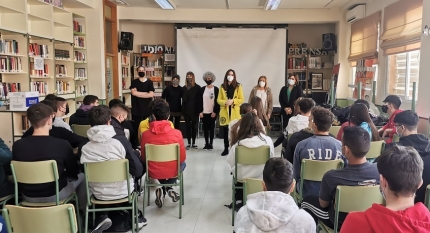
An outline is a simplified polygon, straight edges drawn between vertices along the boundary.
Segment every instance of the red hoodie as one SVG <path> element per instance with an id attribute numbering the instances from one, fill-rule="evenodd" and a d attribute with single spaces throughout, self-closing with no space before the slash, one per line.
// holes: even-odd
<path id="1" fill-rule="evenodd" d="M 186 158 L 186 153 L 182 135 L 181 131 L 172 128 L 169 121 L 164 120 L 162 121 L 155 121 L 150 123 L 150 129 L 146 131 L 142 134 L 141 147 L 141 154 L 144 161 L 146 160 L 145 153 L 145 145 L 147 144 L 164 145 L 169 144 L 178 143 L 180 147 L 180 162 L 183 163 Z M 155 179 L 166 179 L 176 177 L 177 173 L 177 165 L 176 161 L 170 161 L 168 162 L 150 162 L 148 165 L 148 171 L 151 177 Z"/>
<path id="2" fill-rule="evenodd" d="M 393 211 L 379 204 L 373 204 L 372 207 L 363 212 L 357 212 L 349 213 L 341 228 L 341 233 L 419 233 L 426 233 L 430 232 L 430 211 L 421 203 L 414 204 L 414 206 L 402 211 Z"/>

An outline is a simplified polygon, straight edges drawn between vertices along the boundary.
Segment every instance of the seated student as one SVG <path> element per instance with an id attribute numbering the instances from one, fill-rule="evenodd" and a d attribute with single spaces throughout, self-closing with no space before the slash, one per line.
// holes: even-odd
<path id="1" fill-rule="evenodd" d="M 323 177 L 320 188 L 319 195 L 311 195 L 304 197 L 302 204 L 302 208 L 312 215 L 316 223 L 320 220 L 326 225 L 331 228 L 334 228 L 334 212 L 336 189 L 339 185 L 348 186 L 373 185 L 379 184 L 379 175 L 376 164 L 368 162 L 365 156 L 370 148 L 370 137 L 367 131 L 361 127 L 357 126 L 347 126 L 343 135 L 342 146 L 343 153 L 348 161 L 348 165 L 341 169 L 328 171 Z M 340 213 L 338 221 L 339 225 L 341 225 L 346 217 L 346 213 Z"/>
<path id="2" fill-rule="evenodd" d="M 334 119 L 334 115 L 327 109 L 320 107 L 314 107 L 309 118 L 309 126 L 315 134 L 311 137 L 299 142 L 296 147 L 293 160 L 294 172 L 294 176 L 297 183 L 299 185 L 301 169 L 301 162 L 303 159 L 322 160 L 332 160 L 343 159 L 346 164 L 346 160 L 342 155 L 341 142 L 329 135 L 329 131 Z M 297 191 L 302 193 L 303 198 L 309 195 L 318 195 L 321 182 L 309 181 L 305 181 L 303 185 L 303 190 L 298 190 L 299 186 L 297 186 Z"/>
<path id="3" fill-rule="evenodd" d="M 360 103 L 363 104 L 367 107 L 369 111 L 368 112 L 370 118 L 375 125 L 379 122 L 379 118 L 378 117 L 380 114 L 378 109 L 371 101 L 370 104 L 367 100 L 363 99 L 358 99 L 352 104 L 356 104 Z M 341 111 L 337 117 L 338 121 L 342 124 L 348 121 L 349 121 L 349 116 L 352 105 L 350 106 L 348 106 L 341 109 Z"/>
<path id="4" fill-rule="evenodd" d="M 278 137 L 274 144 L 275 148 L 276 147 L 282 144 L 284 140 L 284 139 L 288 139 L 289 132 L 287 130 L 288 124 L 287 126 L 284 130 L 282 134 Z M 298 116 L 296 115 L 300 114 L 300 110 L 298 104 L 301 99 L 304 99 L 304 97 L 298 97 L 294 102 L 294 109 L 293 116 Z M 306 121 L 306 125 L 308 125 L 308 121 Z M 289 125 L 290 120 L 289 119 L 288 123 Z"/>
<path id="5" fill-rule="evenodd" d="M 385 200 L 385 205 L 375 204 L 364 212 L 355 212 L 349 213 L 341 229 L 341 233 L 354 233 L 371 232 L 375 233 L 398 232 L 409 232 L 420 233 L 429 232 L 430 226 L 430 213 L 427 208 L 421 202 L 414 204 L 414 196 L 416 191 L 422 184 L 422 180 L 423 162 L 416 150 L 411 147 L 405 147 L 396 145 L 391 148 L 383 152 L 378 161 L 377 166 L 380 176 L 380 191 Z"/>
<path id="6" fill-rule="evenodd" d="M 67 103 L 65 99 L 60 97 L 56 97 L 54 101 L 55 105 L 56 103 L 57 110 L 55 113 L 55 117 L 54 119 L 53 126 L 60 127 L 62 127 L 70 131 L 72 131 L 70 125 L 65 122 L 64 123 L 63 116 L 64 116 L 68 114 L 68 110 Z"/>
<path id="7" fill-rule="evenodd" d="M 361 103 L 356 103 L 351 106 L 349 117 L 349 121 L 346 122 L 342 124 L 337 136 L 337 140 L 342 140 L 343 131 L 345 127 L 350 126 L 359 126 L 366 130 L 369 134 L 371 138 L 372 141 L 378 141 L 380 140 L 378 131 L 375 126 L 369 115 L 369 111 L 367 106 Z"/>
<path id="8" fill-rule="evenodd" d="M 265 164 L 263 172 L 263 192 L 254 193 L 248 196 L 246 205 L 240 209 L 236 216 L 235 231 L 237 233 L 259 232 L 288 233 L 294 233 L 298 232 L 309 233 L 316 233 L 316 227 L 311 216 L 303 210 L 298 208 L 294 200 L 289 194 L 294 191 L 293 168 L 291 163 L 282 158 L 271 158 Z"/>
<path id="9" fill-rule="evenodd" d="M 33 162 L 49 160 L 55 160 L 57 164 L 59 177 L 59 199 L 61 200 L 66 198 L 76 191 L 78 198 L 81 211 L 85 210 L 86 202 L 86 194 L 84 180 L 84 174 L 80 172 L 79 166 L 76 158 L 70 145 L 67 141 L 49 136 L 50 129 L 52 126 L 52 120 L 54 116 L 54 112 L 51 107 L 42 103 L 38 103 L 27 108 L 27 116 L 31 124 L 35 128 L 32 135 L 17 141 L 13 144 L 12 151 L 13 160 L 24 162 Z M 55 185 L 53 181 L 52 183 L 36 184 L 20 184 L 19 188 L 25 201 L 38 203 L 43 202 L 53 202 L 56 200 L 55 191 Z"/>
<path id="10" fill-rule="evenodd" d="M 124 131 L 128 130 L 129 134 L 130 135 L 129 140 L 132 145 L 133 148 L 136 148 L 141 145 L 138 142 L 137 132 L 135 130 L 132 122 L 126 119 L 124 119 L 120 124 L 124 130 Z M 111 110 L 112 108 L 112 107 L 118 104 L 121 104 L 125 106 L 125 105 L 121 100 L 117 99 L 114 99 L 110 100 L 108 105 Z M 129 112 L 127 105 L 126 107 L 127 111 Z"/>
<path id="11" fill-rule="evenodd" d="M 415 198 L 415 202 L 424 202 L 426 188 L 430 183 L 430 143 L 429 139 L 425 136 L 417 133 L 417 126 L 419 121 L 419 117 L 414 111 L 407 110 L 397 114 L 394 118 L 394 126 L 400 138 L 398 143 L 393 143 L 385 145 L 387 149 L 395 145 L 408 146 L 412 147 L 417 150 L 422 159 L 424 164 L 423 175 L 423 185 L 417 190 Z"/>
<path id="12" fill-rule="evenodd" d="M 229 131 L 229 141 L 231 141 L 232 137 L 237 135 L 237 133 L 239 129 L 241 119 L 235 119 L 230 122 L 228 127 Z M 240 107 L 240 111 L 241 117 L 250 112 L 255 112 L 253 113 L 257 114 L 257 111 L 252 108 L 251 104 L 247 103 L 243 103 Z M 266 133 L 265 128 L 263 123 L 260 118 L 260 122 L 263 130 L 263 133 Z"/>
<path id="13" fill-rule="evenodd" d="M 88 142 L 88 139 L 78 135 L 62 127 L 57 127 L 52 125 L 52 127 L 49 131 L 49 136 L 56 138 L 62 139 L 68 141 L 70 145 L 72 148 L 76 148 L 82 144 Z M 40 101 L 41 104 L 44 104 L 50 107 L 55 113 L 57 110 L 57 108 L 54 102 L 46 100 Z M 23 138 L 33 135 L 34 131 L 34 127 L 32 126 L 27 130 L 25 131 L 22 137 Z M 52 122 L 54 122 L 54 118 L 53 117 Z"/>
<path id="14" fill-rule="evenodd" d="M 294 109 L 299 111 L 299 113 L 298 114 L 290 118 L 287 126 L 285 130 L 288 134 L 292 134 L 301 130 L 308 127 L 309 123 L 309 117 L 311 113 L 311 111 L 315 106 L 315 102 L 313 99 L 309 98 L 302 98 L 301 96 L 300 100 L 297 100 L 297 108 Z"/>
<path id="15" fill-rule="evenodd" d="M 5 197 L 9 195 L 14 194 L 14 184 L 8 181 L 6 171 L 6 169 L 4 169 L 4 166 L 10 166 L 10 163 L 12 159 L 12 154 L 9 148 L 0 137 L 0 198 Z"/>
<path id="16" fill-rule="evenodd" d="M 53 94 L 49 94 L 45 96 L 44 100 L 46 100 L 54 102 L 57 97 L 57 96 Z"/>
<path id="17" fill-rule="evenodd" d="M 140 122 L 138 129 L 138 138 L 139 142 L 141 142 L 141 138 L 143 133 L 150 129 L 150 122 L 154 121 L 155 120 L 151 115 L 144 120 Z M 169 122 L 171 127 L 174 128 L 174 124 L 169 119 L 168 123 Z"/>
<path id="18" fill-rule="evenodd" d="M 384 100 L 385 105 L 382 106 L 382 110 L 383 112 L 388 114 L 390 118 L 389 119 L 388 123 L 378 130 L 379 134 L 383 134 L 382 135 L 381 139 L 386 140 L 386 143 L 391 143 L 393 138 L 394 134 L 397 134 L 396 129 L 394 126 L 394 118 L 398 113 L 404 111 L 400 109 L 399 109 L 402 102 L 402 101 L 399 96 L 395 95 L 388 95 Z"/>
<path id="19" fill-rule="evenodd" d="M 157 98 L 150 102 L 149 107 L 152 113 L 151 118 L 154 120 L 149 123 L 150 129 L 142 133 L 141 149 L 142 159 L 146 160 L 145 151 L 145 145 L 147 144 L 164 145 L 178 143 L 179 145 L 180 159 L 180 168 L 182 172 L 186 165 L 185 161 L 186 157 L 186 152 L 181 131 L 175 129 L 170 121 L 168 121 L 170 113 L 169 107 L 166 101 L 160 98 Z M 177 178 L 172 178 L 177 176 L 177 161 L 170 161 L 168 162 L 148 162 L 148 172 L 151 178 L 158 179 L 159 183 L 164 184 L 172 184 L 176 182 Z M 156 195 L 155 203 L 160 209 L 163 205 L 167 193 L 174 203 L 180 200 L 180 195 L 171 187 L 167 187 L 163 186 L 162 188 L 157 188 L 155 193 Z"/>
<path id="20" fill-rule="evenodd" d="M 83 102 L 83 103 L 76 112 L 71 115 L 69 121 L 69 125 L 72 126 L 73 124 L 82 125 L 89 125 L 88 114 L 89 110 L 94 106 L 98 106 L 99 105 L 98 101 L 99 101 L 98 97 L 93 95 L 88 95 L 84 97 Z"/>
<path id="21" fill-rule="evenodd" d="M 250 103 L 252 107 L 253 111 L 254 109 L 256 114 L 262 122 L 264 127 L 270 127 L 269 120 L 268 116 L 267 116 L 263 106 L 263 103 L 261 98 L 257 96 L 255 96 L 251 98 Z"/>
<path id="22" fill-rule="evenodd" d="M 110 110 L 107 106 L 102 105 L 93 107 L 89 110 L 88 117 L 91 127 L 87 132 L 90 142 L 86 143 L 80 150 L 81 155 L 80 160 L 81 164 L 86 163 L 108 161 L 112 160 L 125 159 L 125 158 L 129 160 L 129 171 L 132 177 L 140 177 L 143 173 L 143 169 L 138 157 L 135 154 L 130 144 L 124 136 L 116 133 L 113 126 L 111 125 L 112 121 Z M 110 184 L 105 184 L 101 185 L 96 183 L 91 183 L 89 184 L 91 192 L 97 199 L 107 201 L 121 199 L 128 196 L 127 185 L 127 180 Z M 104 212 L 99 218 L 98 224 L 95 228 L 93 232 L 101 232 L 107 229 L 111 226 L 112 222 Z M 146 225 L 147 221 L 140 216 L 139 227 Z M 133 192 L 134 188 L 134 182 L 131 176 L 130 178 L 130 192 Z M 129 145 L 128 148 L 123 145 Z"/>

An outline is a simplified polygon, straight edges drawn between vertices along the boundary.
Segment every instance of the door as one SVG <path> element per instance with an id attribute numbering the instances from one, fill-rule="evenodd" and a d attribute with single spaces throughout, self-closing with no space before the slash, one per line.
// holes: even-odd
<path id="1" fill-rule="evenodd" d="M 116 5 L 107 0 L 104 0 L 104 21 L 105 43 L 105 65 L 106 69 L 105 78 L 106 88 L 105 86 L 106 94 L 106 103 L 115 98 L 119 98 L 118 63 L 118 54 L 117 17 L 117 10 Z"/>

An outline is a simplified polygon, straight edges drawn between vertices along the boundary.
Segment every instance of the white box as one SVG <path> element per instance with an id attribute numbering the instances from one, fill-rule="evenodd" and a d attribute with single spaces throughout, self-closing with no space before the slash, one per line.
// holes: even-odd
<path id="1" fill-rule="evenodd" d="M 9 101 L 9 110 L 12 111 L 26 111 L 28 107 L 39 102 L 39 92 L 10 92 L 8 93 Z"/>

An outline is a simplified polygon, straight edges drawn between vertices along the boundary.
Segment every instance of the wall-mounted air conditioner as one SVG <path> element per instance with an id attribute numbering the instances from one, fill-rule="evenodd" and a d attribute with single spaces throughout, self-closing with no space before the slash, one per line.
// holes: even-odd
<path id="1" fill-rule="evenodd" d="M 358 5 L 353 8 L 354 9 L 349 10 L 346 14 L 346 20 L 348 23 L 352 23 L 356 21 L 365 17 L 365 5 Z"/>

